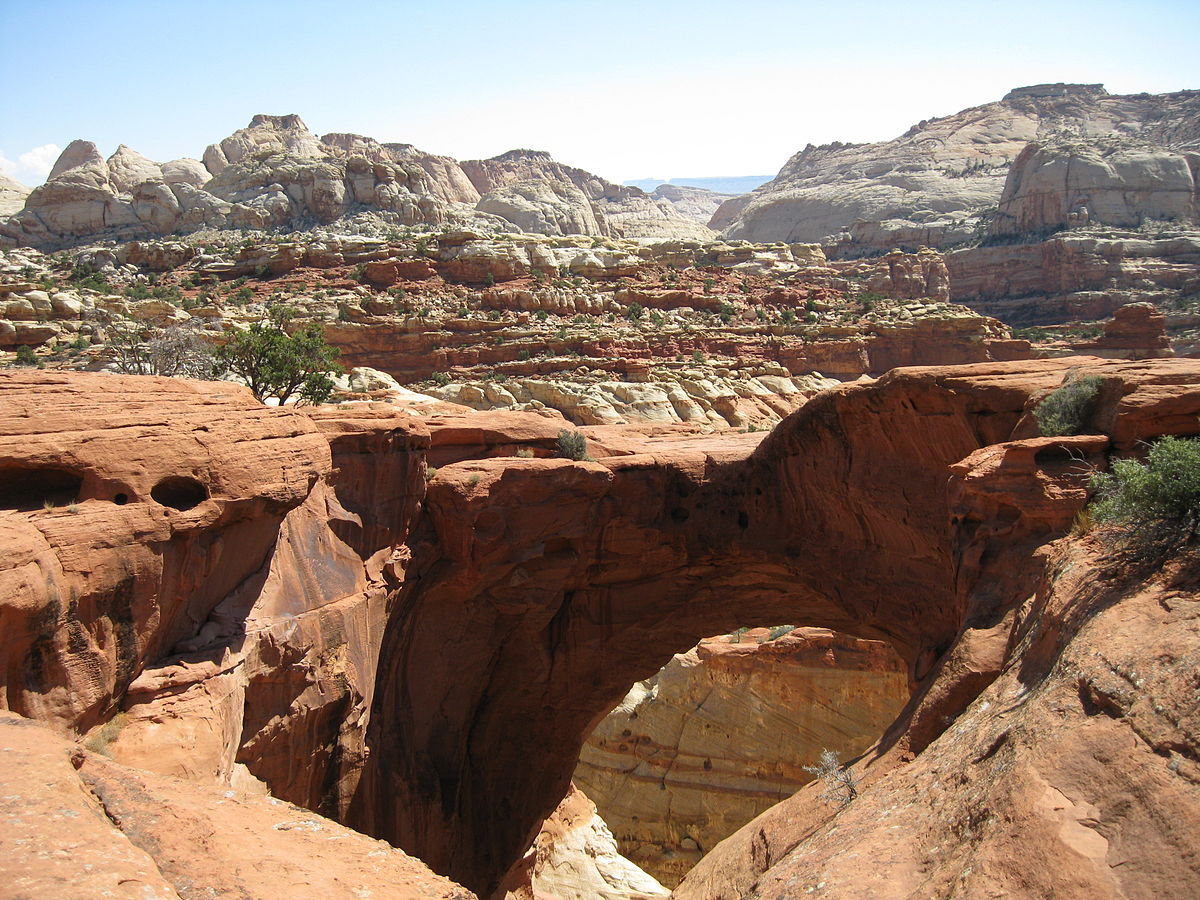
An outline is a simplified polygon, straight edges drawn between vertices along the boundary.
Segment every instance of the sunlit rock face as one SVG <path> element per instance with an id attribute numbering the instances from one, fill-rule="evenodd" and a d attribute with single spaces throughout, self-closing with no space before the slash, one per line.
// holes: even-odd
<path id="1" fill-rule="evenodd" d="M 637 684 L 616 709 L 600 723 L 584 745 L 573 779 L 596 803 L 624 854 L 672 888 L 709 848 L 813 778 L 806 766 L 817 766 L 822 750 L 833 749 L 844 760 L 859 754 L 876 741 L 909 697 L 907 674 L 902 663 L 883 642 L 859 640 L 818 628 L 786 631 L 781 627 L 712 638 L 676 657 L 652 678 Z"/>

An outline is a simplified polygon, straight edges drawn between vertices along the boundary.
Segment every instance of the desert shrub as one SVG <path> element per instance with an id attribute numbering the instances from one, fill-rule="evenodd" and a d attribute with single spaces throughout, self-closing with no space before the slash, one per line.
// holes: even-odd
<path id="1" fill-rule="evenodd" d="M 1095 473 L 1090 481 L 1095 493 L 1090 509 L 1092 522 L 1109 526 L 1117 541 L 1141 556 L 1153 556 L 1178 547 L 1194 538 L 1200 523 L 1200 440 L 1167 436 L 1151 445 L 1144 463 L 1134 459 L 1114 459 L 1109 473 Z"/>
<path id="2" fill-rule="evenodd" d="M 433 372 L 430 377 L 433 382 L 439 386 L 443 387 L 451 383 L 451 378 L 447 373 L 441 372 Z"/>
<path id="3" fill-rule="evenodd" d="M 40 365 L 40 360 L 31 346 L 23 345 L 16 350 L 15 364 L 19 366 L 32 366 L 36 367 Z"/>
<path id="4" fill-rule="evenodd" d="M 770 627 L 768 634 L 767 640 L 772 641 L 789 633 L 796 629 L 796 625 L 778 625 Z"/>
<path id="5" fill-rule="evenodd" d="M 107 279 L 102 273 L 95 271 L 91 266 L 84 263 L 77 263 L 73 268 L 69 279 L 77 288 L 94 290 L 98 292 L 105 292 L 110 288 Z"/>
<path id="6" fill-rule="evenodd" d="M 119 371 L 125 374 L 154 375 L 212 380 L 221 378 L 225 366 L 219 361 L 216 349 L 197 327 L 186 325 L 176 325 L 164 330 L 145 328 L 129 322 L 118 322 L 107 327 L 107 349 L 112 355 Z"/>
<path id="7" fill-rule="evenodd" d="M 1043 436 L 1061 436 L 1078 434 L 1086 423 L 1094 408 L 1102 382 L 1101 377 L 1092 375 L 1072 379 L 1047 395 L 1032 411 Z"/>
<path id="8" fill-rule="evenodd" d="M 802 767 L 823 782 L 824 789 L 820 797 L 824 802 L 841 808 L 850 804 L 858 795 L 858 781 L 852 771 L 841 766 L 837 753 L 828 749 L 823 749 L 818 765 Z"/>
<path id="9" fill-rule="evenodd" d="M 740 643 L 743 636 L 749 630 L 749 626 L 742 626 L 729 633 L 726 640 L 730 643 Z"/>
<path id="10" fill-rule="evenodd" d="M 589 460 L 586 437 L 580 432 L 563 429 L 558 432 L 557 443 L 559 451 L 563 457 L 577 461 Z"/>
<path id="11" fill-rule="evenodd" d="M 282 317 L 273 323 L 254 323 L 246 332 L 235 332 L 218 352 L 218 362 L 243 380 L 261 402 L 273 397 L 281 406 L 293 397 L 314 404 L 323 403 L 335 387 L 329 373 L 340 374 L 343 368 L 336 362 L 338 350 L 325 344 L 321 323 L 312 322 L 290 334 L 284 331 Z"/>

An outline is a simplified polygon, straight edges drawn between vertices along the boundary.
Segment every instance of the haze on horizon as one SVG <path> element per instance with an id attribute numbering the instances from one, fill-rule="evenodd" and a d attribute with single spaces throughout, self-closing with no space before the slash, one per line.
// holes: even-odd
<path id="1" fill-rule="evenodd" d="M 0 78 L 9 88 L 0 104 L 0 169 L 31 187 L 45 178 L 62 147 L 77 138 L 94 141 L 107 157 L 121 142 L 158 161 L 201 154 L 206 146 L 245 126 L 255 113 L 298 113 L 314 133 L 353 132 L 463 159 L 489 157 L 517 147 L 547 150 L 558 160 L 620 182 L 636 179 L 776 173 L 791 155 L 809 143 L 880 141 L 896 137 L 916 122 L 999 99 L 1013 87 L 1044 82 L 1100 82 L 1112 93 L 1155 93 L 1200 87 L 1199 4 L 1181 1 L 1033 3 L 955 9 L 933 2 L 837 4 L 768 0 L 635 3 L 463 0 L 449 12 L 432 4 L 375 0 L 184 4 L 118 0 L 100 7 L 80 0 L 44 0 L 38 4 L 0 1 L 0 29 L 12 38 L 0 60 Z"/>

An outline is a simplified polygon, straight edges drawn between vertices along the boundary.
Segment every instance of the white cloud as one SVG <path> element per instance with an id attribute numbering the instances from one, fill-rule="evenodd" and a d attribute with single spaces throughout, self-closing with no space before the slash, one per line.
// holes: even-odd
<path id="1" fill-rule="evenodd" d="M 52 143 L 35 147 L 18 155 L 15 161 L 0 153 L 0 171 L 27 186 L 35 186 L 43 182 L 49 174 L 55 162 L 62 152 L 61 148 Z"/>
<path id="2" fill-rule="evenodd" d="M 49 174 L 55 162 L 62 153 L 62 148 L 52 143 L 36 147 L 22 154 L 18 158 L 19 171 L 23 174 L 32 175 L 33 179 L 22 179 L 31 180 L 34 184 L 43 181 Z"/>

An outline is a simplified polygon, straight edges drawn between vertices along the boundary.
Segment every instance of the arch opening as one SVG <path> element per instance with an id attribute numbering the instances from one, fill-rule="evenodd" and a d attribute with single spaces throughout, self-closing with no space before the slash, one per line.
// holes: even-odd
<path id="1" fill-rule="evenodd" d="M 155 484 L 151 491 L 151 497 L 160 504 L 181 511 L 190 510 L 209 498 L 208 488 L 196 479 L 186 476 L 168 476 Z"/>
<path id="2" fill-rule="evenodd" d="M 859 756 L 875 743 L 901 712 L 911 695 L 906 665 L 888 644 L 823 629 L 782 625 L 739 629 L 700 641 L 696 646 L 676 655 L 658 673 L 633 685 L 622 701 L 586 737 L 571 780 L 596 806 L 615 839 L 618 851 L 668 889 L 673 889 L 706 852 L 730 834 L 813 779 L 824 751 L 831 751 L 843 762 Z M 553 866 L 534 872 L 535 887 L 554 893 Z"/>
<path id="3" fill-rule="evenodd" d="M 0 467 L 0 508 L 18 511 L 31 511 L 43 508 L 66 506 L 76 501 L 79 497 L 83 482 L 82 475 L 66 467 L 9 465 Z"/>

